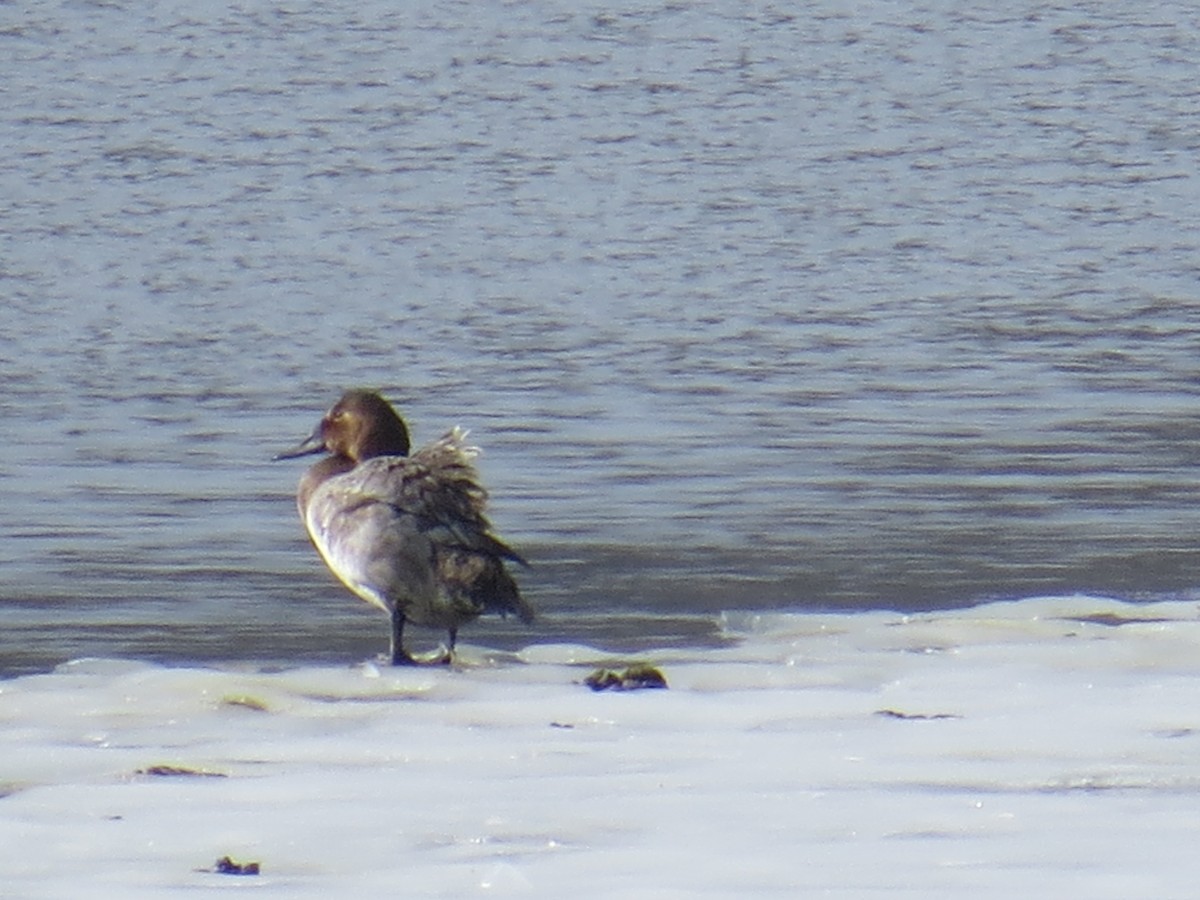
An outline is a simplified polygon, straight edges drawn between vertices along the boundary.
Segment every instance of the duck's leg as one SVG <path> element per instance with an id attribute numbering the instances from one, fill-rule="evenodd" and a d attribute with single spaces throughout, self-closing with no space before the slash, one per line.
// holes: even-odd
<path id="1" fill-rule="evenodd" d="M 448 648 L 444 654 L 439 658 L 432 661 L 446 665 L 451 665 L 454 660 L 454 653 L 457 637 L 457 627 L 452 627 L 448 629 Z"/>
<path id="2" fill-rule="evenodd" d="M 398 604 L 391 609 L 391 639 L 390 654 L 392 666 L 407 665 L 415 665 L 418 663 L 403 648 L 402 637 L 405 620 L 403 613 Z"/>

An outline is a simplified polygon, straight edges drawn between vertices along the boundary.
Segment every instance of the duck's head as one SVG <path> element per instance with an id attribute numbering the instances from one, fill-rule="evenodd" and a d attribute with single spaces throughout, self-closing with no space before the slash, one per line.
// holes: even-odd
<path id="1" fill-rule="evenodd" d="M 405 424 L 389 403 L 378 394 L 369 390 L 355 389 L 346 392 L 321 420 L 312 434 L 297 447 L 277 455 L 275 459 L 288 459 L 326 451 L 333 455 L 355 462 L 385 455 L 407 455 L 410 448 L 409 435 Z"/>

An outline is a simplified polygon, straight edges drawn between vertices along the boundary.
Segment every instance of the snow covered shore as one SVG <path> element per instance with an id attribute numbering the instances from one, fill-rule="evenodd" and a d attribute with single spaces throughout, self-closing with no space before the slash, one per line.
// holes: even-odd
<path id="1" fill-rule="evenodd" d="M 1200 874 L 1193 843 L 1200 826 L 1200 605 L 1184 601 L 1132 605 L 1088 596 L 1006 602 L 946 613 L 737 614 L 724 623 L 737 640 L 725 649 L 668 650 L 642 657 L 662 669 L 670 689 L 594 693 L 582 681 L 596 666 L 629 662 L 580 645 L 533 645 L 513 656 L 467 646 L 459 669 L 390 670 L 368 665 L 280 670 L 173 668 L 119 660 L 80 660 L 47 674 L 0 681 L 0 895 L 15 897 L 181 897 L 240 888 L 260 897 L 855 897 L 1191 897 Z M 236 865 L 259 863 L 257 875 L 221 874 L 213 867 L 225 856 Z"/>

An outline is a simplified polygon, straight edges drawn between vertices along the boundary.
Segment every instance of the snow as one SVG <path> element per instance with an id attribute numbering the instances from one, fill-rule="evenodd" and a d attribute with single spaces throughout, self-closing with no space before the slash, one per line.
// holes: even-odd
<path id="1" fill-rule="evenodd" d="M 670 689 L 595 693 L 581 683 L 595 666 L 631 663 L 581 645 L 534 645 L 514 655 L 466 645 L 457 669 L 390 669 L 368 664 L 287 669 L 164 667 L 126 660 L 78 660 L 49 673 L 0 682 L 0 895 L 18 897 L 193 897 L 206 892 L 244 890 L 256 897 L 878 897 L 1190 897 L 1200 869 L 1192 844 L 1200 819 L 1200 605 L 1183 600 L 1136 604 L 1079 596 L 1031 599 L 921 615 L 882 612 L 729 614 L 723 623 L 735 640 L 726 648 L 671 649 L 643 656 L 667 677 Z M 217 874 L 213 865 L 222 857 L 261 865 L 259 875 Z"/>

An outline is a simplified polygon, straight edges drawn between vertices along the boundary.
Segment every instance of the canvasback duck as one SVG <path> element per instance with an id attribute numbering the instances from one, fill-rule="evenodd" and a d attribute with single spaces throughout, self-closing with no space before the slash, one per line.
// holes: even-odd
<path id="1" fill-rule="evenodd" d="M 459 627 L 486 612 L 513 613 L 528 624 L 534 615 L 504 564 L 506 560 L 527 566 L 524 559 L 492 534 L 484 512 L 487 495 L 472 461 L 478 450 L 465 444 L 466 432 L 457 428 L 410 454 L 408 427 L 387 401 L 368 390 L 348 390 L 321 420 L 312 435 L 295 448 L 274 457 L 283 460 L 327 451 L 328 455 L 306 471 L 299 482 L 297 507 L 313 544 L 330 570 L 354 594 L 390 614 L 392 665 L 412 664 L 417 661 L 404 649 L 402 638 L 405 622 L 448 630 L 450 648 L 437 661 L 450 662 Z"/>

